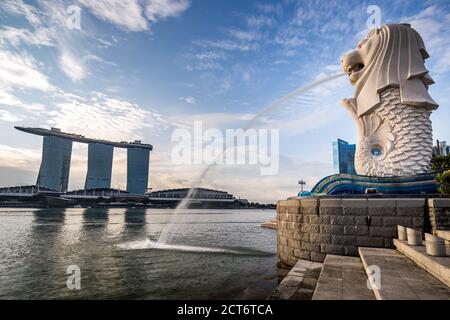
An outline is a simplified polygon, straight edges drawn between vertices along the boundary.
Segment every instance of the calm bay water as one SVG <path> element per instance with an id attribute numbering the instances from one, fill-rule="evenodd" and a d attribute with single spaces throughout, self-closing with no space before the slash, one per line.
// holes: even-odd
<path id="1" fill-rule="evenodd" d="M 198 209 L 184 210 L 179 218 L 180 227 L 176 229 L 175 243 L 189 247 L 172 247 L 162 250 L 149 247 L 149 240 L 156 240 L 170 217 L 172 210 L 158 209 L 93 209 L 10 209 L 0 208 L 0 299 L 265 299 L 277 285 L 276 231 L 262 228 L 259 224 L 275 217 L 275 210 L 214 210 Z M 81 271 L 81 290 L 69 290 L 66 285 L 67 277 L 66 270 L 69 265 L 77 265 Z"/>

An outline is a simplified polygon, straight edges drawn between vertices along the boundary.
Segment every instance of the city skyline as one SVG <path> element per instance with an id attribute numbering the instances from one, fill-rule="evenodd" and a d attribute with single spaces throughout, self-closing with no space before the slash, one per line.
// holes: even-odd
<path id="1" fill-rule="evenodd" d="M 171 133 L 178 128 L 191 128 L 195 120 L 202 120 L 205 128 L 227 129 L 244 127 L 253 116 L 273 101 L 302 85 L 340 71 L 339 58 L 368 32 L 366 24 L 368 3 L 314 3 L 302 1 L 283 1 L 275 4 L 267 1 L 230 1 L 219 3 L 197 0 L 162 1 L 164 10 L 151 2 L 131 1 L 126 7 L 116 2 L 107 7 L 104 1 L 55 1 L 51 7 L 43 1 L 8 1 L 1 2 L 0 57 L 3 63 L 0 67 L 0 178 L 3 186 L 34 184 L 41 159 L 41 139 L 15 132 L 13 125 L 32 127 L 59 127 L 63 131 L 119 141 L 143 140 L 156 146 L 152 154 L 150 187 L 156 190 L 192 187 L 203 165 L 174 165 L 169 158 L 172 146 Z M 352 89 L 346 78 L 339 78 L 293 99 L 275 112 L 262 117 L 255 124 L 256 128 L 280 128 L 280 172 L 275 176 L 260 176 L 257 166 L 220 166 L 209 172 L 202 186 L 227 191 L 258 202 L 271 202 L 298 193 L 298 179 L 304 179 L 308 190 L 324 176 L 334 173 L 331 143 L 338 138 L 352 142 L 356 141 L 356 131 L 346 112 L 339 104 L 339 100 L 352 95 Z M 450 43 L 445 35 L 450 31 L 450 5 L 444 1 L 420 2 L 382 1 L 376 4 L 381 8 L 381 23 L 407 22 L 420 32 L 431 57 L 425 63 L 436 83 L 430 87 L 430 93 L 441 106 L 433 115 L 434 139 L 449 140 L 450 132 L 446 123 L 450 116 L 448 92 L 450 88 Z M 88 146 L 73 145 L 69 189 L 84 188 L 87 169 Z M 126 189 L 126 150 L 115 150 L 112 168 L 112 187 Z M 80 29 L 69 29 L 66 24 L 71 4 L 81 9 Z M 241 184 L 249 186 L 242 190 Z"/>

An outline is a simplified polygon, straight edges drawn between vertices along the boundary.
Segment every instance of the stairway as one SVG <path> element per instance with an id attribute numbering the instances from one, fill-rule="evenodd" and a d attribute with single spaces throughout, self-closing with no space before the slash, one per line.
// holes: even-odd
<path id="1" fill-rule="evenodd" d="M 447 245 L 447 257 L 434 257 L 427 255 L 424 246 L 409 246 L 406 241 L 394 239 L 395 249 L 373 248 L 359 247 L 359 257 L 354 257 L 327 255 L 322 268 L 312 300 L 368 300 L 372 299 L 385 300 L 450 300 L 450 255 L 450 246 Z M 447 240 L 450 234 L 447 230 L 436 234 Z"/>
<path id="2" fill-rule="evenodd" d="M 450 292 L 449 288 L 400 252 L 394 249 L 366 248 L 359 248 L 359 253 L 367 274 L 371 274 L 369 267 L 374 266 L 379 267 L 380 273 L 380 279 L 378 285 L 373 285 L 373 293 L 378 300 L 450 300 Z"/>
<path id="3" fill-rule="evenodd" d="M 319 279 L 312 300 L 374 300 L 375 298 L 372 292 L 367 285 L 367 277 L 363 266 L 360 259 L 357 257 L 352 257 L 332 255 L 327 255 L 325 259 Z"/>

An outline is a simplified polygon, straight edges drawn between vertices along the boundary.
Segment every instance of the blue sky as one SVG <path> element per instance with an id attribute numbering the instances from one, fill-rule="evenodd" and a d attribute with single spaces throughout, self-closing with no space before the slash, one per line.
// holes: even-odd
<path id="1" fill-rule="evenodd" d="M 241 128 L 257 112 L 278 98 L 305 84 L 340 71 L 339 60 L 341 55 L 353 48 L 367 32 L 367 6 L 376 4 L 381 10 L 381 23 L 408 22 L 422 35 L 431 57 L 426 64 L 436 83 L 429 89 L 432 96 L 441 106 L 432 116 L 435 139 L 449 140 L 450 44 L 450 3 L 446 1 L 308 1 L 130 0 L 126 2 L 117 0 L 30 1 L 4 0 L 0 5 L 0 185 L 35 184 L 40 158 L 42 139 L 13 130 L 14 125 L 50 127 L 55 125 L 65 131 L 82 133 L 87 136 L 121 141 L 139 139 L 154 145 L 151 161 L 150 186 L 154 189 L 177 187 L 190 187 L 202 167 L 198 165 L 175 165 L 170 162 L 171 134 L 175 128 L 192 126 L 194 121 L 202 120 L 206 128 Z M 280 172 L 274 176 L 260 176 L 258 168 L 250 166 L 231 166 L 217 167 L 204 179 L 203 186 L 227 190 L 239 196 L 262 202 L 274 201 L 295 194 L 298 190 L 297 179 L 304 178 L 309 189 L 321 178 L 332 173 L 331 142 L 339 137 L 353 143 L 356 138 L 356 130 L 350 117 L 339 104 L 339 100 L 352 96 L 354 90 L 344 76 L 293 99 L 275 112 L 260 119 L 258 126 L 280 129 Z M 76 144 L 74 148 L 70 181 L 71 188 L 82 188 L 86 171 L 87 146 Z M 125 187 L 126 159 L 124 150 L 115 150 L 112 187 Z M 72 5 L 80 7 L 81 29 L 67 29 L 67 8 Z"/>

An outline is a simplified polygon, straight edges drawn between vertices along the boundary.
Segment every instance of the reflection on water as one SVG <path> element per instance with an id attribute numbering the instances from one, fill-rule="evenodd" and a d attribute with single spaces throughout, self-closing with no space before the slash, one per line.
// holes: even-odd
<path id="1" fill-rule="evenodd" d="M 95 299 L 101 298 L 154 299 L 179 298 L 184 299 L 199 298 L 265 298 L 273 289 L 277 283 L 276 256 L 276 231 L 259 228 L 259 224 L 274 217 L 275 211 L 247 210 L 187 210 L 183 212 L 183 221 L 187 222 L 176 237 L 182 241 L 182 245 L 164 248 L 155 244 L 165 224 L 170 220 L 171 210 L 99 208 L 83 209 L 50 209 L 30 210 L 18 209 L 0 210 L 0 298 L 7 299 L 19 298 L 70 299 L 84 298 Z M 66 270 L 69 265 L 78 265 L 81 271 L 81 290 L 69 291 L 66 285 L 67 276 Z"/>

